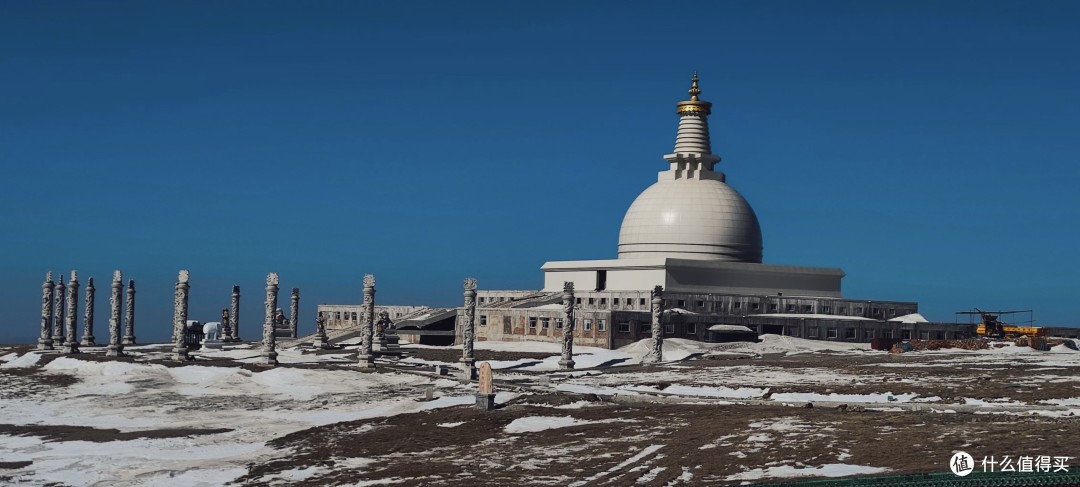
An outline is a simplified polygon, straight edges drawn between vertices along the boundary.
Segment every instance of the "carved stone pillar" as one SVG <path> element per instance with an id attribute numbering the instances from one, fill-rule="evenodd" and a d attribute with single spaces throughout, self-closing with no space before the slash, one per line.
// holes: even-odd
<path id="1" fill-rule="evenodd" d="M 71 278 L 68 284 L 67 297 L 67 308 L 65 322 L 66 327 L 65 340 L 63 346 L 63 352 L 69 354 L 76 354 L 80 352 L 77 334 L 77 315 L 78 293 L 79 283 L 77 277 L 77 271 L 72 271 Z"/>
<path id="2" fill-rule="evenodd" d="M 467 379 L 471 380 L 475 378 L 477 373 L 475 365 L 475 355 L 474 351 L 475 331 L 476 295 L 476 278 L 467 278 L 464 282 L 464 307 L 465 317 L 462 329 L 462 359 L 461 359 L 463 371 Z"/>
<path id="3" fill-rule="evenodd" d="M 240 288 L 238 285 L 234 285 L 232 289 L 230 308 L 230 337 L 229 341 L 234 342 L 241 341 L 239 334 L 240 301 Z"/>
<path id="4" fill-rule="evenodd" d="M 565 369 L 573 369 L 575 365 L 573 358 L 573 334 L 575 325 L 574 306 L 574 286 L 573 282 L 564 282 L 564 288 L 562 296 L 562 301 L 564 312 L 564 320 L 562 340 L 562 356 L 559 365 Z"/>
<path id="5" fill-rule="evenodd" d="M 265 366 L 275 366 L 278 364 L 277 359 L 275 329 L 275 317 L 278 300 L 278 288 L 279 278 L 276 273 L 269 273 L 267 277 L 265 308 L 265 317 L 264 322 L 262 354 L 258 364 Z"/>
<path id="6" fill-rule="evenodd" d="M 292 338 L 298 338 L 298 333 L 299 307 L 300 291 L 299 288 L 292 288 L 290 312 L 290 318 L 289 327 Z"/>
<path id="7" fill-rule="evenodd" d="M 372 352 L 372 344 L 374 337 L 374 318 L 375 296 L 375 276 L 370 274 L 366 274 L 363 280 L 364 285 L 363 290 L 363 307 L 362 311 L 363 315 L 361 348 L 358 357 L 358 364 L 360 368 L 375 368 L 375 358 Z"/>
<path id="8" fill-rule="evenodd" d="M 192 359 L 188 354 L 188 350 L 184 340 L 186 330 L 188 315 L 189 289 L 189 272 L 186 270 L 180 270 L 178 277 L 178 281 L 175 286 L 174 305 L 172 360 L 179 361 L 186 361 Z"/>
<path id="9" fill-rule="evenodd" d="M 228 308 L 223 308 L 221 312 L 221 318 L 220 341 L 225 342 L 230 341 L 231 329 L 230 321 L 229 312 Z"/>
<path id="10" fill-rule="evenodd" d="M 52 327 L 53 325 L 52 338 L 55 347 L 63 347 L 65 328 L 64 323 L 65 297 L 65 288 L 63 280 L 63 275 L 60 275 L 57 282 L 54 285 L 53 293 L 54 299 Z"/>
<path id="11" fill-rule="evenodd" d="M 656 286 L 652 292 L 651 309 L 651 313 L 652 317 L 651 322 L 652 337 L 649 351 L 643 361 L 646 363 L 657 363 L 662 361 L 663 331 L 662 319 L 663 313 L 663 286 Z"/>
<path id="12" fill-rule="evenodd" d="M 52 330 L 53 300 L 54 283 L 52 279 L 52 272 L 49 271 L 42 286 L 41 320 L 37 350 L 53 350 Z"/>
<path id="13" fill-rule="evenodd" d="M 106 355 L 108 357 L 119 357 L 124 355 L 123 351 L 124 345 L 121 338 L 121 295 L 123 287 L 122 275 L 120 270 L 115 270 L 113 274 L 110 297 L 109 340 Z M 134 292 L 133 288 L 129 283 L 128 298 L 128 326 L 133 327 L 133 320 Z M 129 331 L 132 335 L 132 342 L 134 342 L 133 329 L 129 327 Z"/>
<path id="14" fill-rule="evenodd" d="M 126 294 L 125 320 L 124 327 L 124 333 L 121 344 L 124 345 L 136 345 L 135 326 L 135 296 L 136 292 L 134 280 L 129 280 L 127 285 Z"/>
<path id="15" fill-rule="evenodd" d="M 85 291 L 84 316 L 84 324 L 83 337 L 79 346 L 88 347 L 96 346 L 94 332 L 94 308 L 95 290 L 93 278 L 91 276 L 87 281 L 87 286 Z"/>

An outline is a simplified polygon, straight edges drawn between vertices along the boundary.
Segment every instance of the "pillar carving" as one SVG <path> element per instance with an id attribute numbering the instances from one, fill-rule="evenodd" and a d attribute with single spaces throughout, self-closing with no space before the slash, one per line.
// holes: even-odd
<path id="1" fill-rule="evenodd" d="M 559 363 L 562 368 L 569 369 L 573 369 L 575 365 L 573 358 L 573 336 L 575 325 L 574 294 L 574 286 L 573 282 L 564 282 L 564 287 L 562 297 L 564 320 L 562 340 L 562 356 Z"/>
<path id="2" fill-rule="evenodd" d="M 124 345 L 136 345 L 135 324 L 135 296 L 136 292 L 134 280 L 129 280 L 127 285 L 126 292 L 125 320 L 124 325 L 124 333 L 121 344 Z M 116 276 L 114 272 L 114 281 Z"/>
<path id="3" fill-rule="evenodd" d="M 84 322 L 83 337 L 80 343 L 81 346 L 86 347 L 96 346 L 94 331 L 94 322 L 95 290 L 93 277 L 89 277 L 87 281 L 87 286 L 85 291 L 84 304 Z"/>
<path id="4" fill-rule="evenodd" d="M 662 361 L 663 331 L 662 319 L 663 313 L 663 286 L 657 286 L 652 290 L 651 311 L 651 324 L 652 336 L 649 350 L 643 362 L 650 363 L 657 363 Z"/>
<path id="5" fill-rule="evenodd" d="M 258 364 L 265 366 L 275 366 L 278 364 L 277 359 L 275 329 L 275 317 L 278 300 L 278 290 L 279 278 L 276 273 L 268 273 L 266 281 L 267 285 L 266 287 L 265 314 L 262 345 L 262 356 Z"/>
<path id="6" fill-rule="evenodd" d="M 110 296 L 109 341 L 106 353 L 106 357 L 119 357 L 124 355 L 123 350 L 124 346 L 122 342 L 121 333 L 121 313 L 123 284 L 121 270 L 115 270 L 113 276 L 110 288 L 111 289 Z M 133 313 L 131 306 L 133 306 L 133 289 L 129 294 L 129 313 Z M 131 317 L 129 317 L 129 326 L 133 326 Z"/>
<path id="7" fill-rule="evenodd" d="M 63 280 L 63 275 L 60 275 L 57 281 L 54 285 L 53 293 L 54 299 L 52 327 L 53 325 L 52 338 L 54 345 L 61 348 L 64 342 L 65 325 L 64 327 L 65 292 L 65 288 Z"/>
<path id="8" fill-rule="evenodd" d="M 54 283 L 52 279 L 52 272 L 49 271 L 42 286 L 41 320 L 37 350 L 53 350 L 52 330 L 53 302 Z"/>
<path id="9" fill-rule="evenodd" d="M 299 307 L 300 292 L 299 288 L 292 288 L 291 296 L 290 313 L 289 329 L 292 338 L 298 338 Z"/>
<path id="10" fill-rule="evenodd" d="M 372 352 L 372 345 L 374 337 L 374 318 L 375 296 L 375 276 L 371 274 L 366 274 L 363 279 L 363 304 L 362 311 L 363 315 L 362 330 L 362 340 L 361 347 L 358 358 L 358 365 L 362 368 L 375 368 L 374 356 Z"/>
<path id="11" fill-rule="evenodd" d="M 464 311 L 465 315 L 462 330 L 462 361 L 463 370 L 470 380 L 476 375 L 474 346 L 475 338 L 476 295 L 476 278 L 467 278 L 464 282 Z"/>
<path id="12" fill-rule="evenodd" d="M 173 336 L 173 340 L 172 359 L 176 361 L 186 361 L 191 359 L 188 353 L 187 347 L 184 340 L 188 315 L 189 289 L 189 272 L 186 270 L 180 270 L 178 276 L 178 280 L 175 286 L 174 303 Z"/>
<path id="13" fill-rule="evenodd" d="M 240 341 L 239 330 L 240 304 L 240 287 L 237 285 L 233 285 L 230 304 L 230 341 L 235 342 Z"/>
<path id="14" fill-rule="evenodd" d="M 70 354 L 80 353 L 77 335 L 77 319 L 78 289 L 80 286 L 77 277 L 77 271 L 73 270 L 67 288 L 67 296 L 65 326 L 66 324 L 65 340 L 63 346 L 63 352 Z"/>

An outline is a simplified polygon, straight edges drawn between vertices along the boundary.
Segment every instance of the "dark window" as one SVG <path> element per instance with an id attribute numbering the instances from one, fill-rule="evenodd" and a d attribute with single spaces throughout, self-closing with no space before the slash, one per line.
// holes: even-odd
<path id="1" fill-rule="evenodd" d="M 484 303 L 485 302 L 485 298 L 484 297 L 480 297 L 479 300 L 480 303 Z"/>
<path id="2" fill-rule="evenodd" d="M 845 328 L 845 339 L 856 339 L 856 329 L 854 328 Z"/>
<path id="3" fill-rule="evenodd" d="M 831 327 L 827 329 L 827 338 L 837 338 L 837 329 L 835 328 L 831 328 Z"/>
<path id="4" fill-rule="evenodd" d="M 880 309 L 876 308 L 872 308 L 872 315 L 874 316 L 878 316 L 881 314 Z"/>
<path id="5" fill-rule="evenodd" d="M 674 328 L 674 324 L 669 324 L 664 325 L 664 334 L 667 335 L 673 335 L 675 332 Z"/>
<path id="6" fill-rule="evenodd" d="M 793 304 L 788 304 L 786 308 L 787 311 L 790 312 L 794 312 L 795 310 L 795 305 Z"/>
<path id="7" fill-rule="evenodd" d="M 628 322 L 619 322 L 618 325 L 618 331 L 621 332 L 629 332 L 630 330 L 630 323 Z M 600 320 L 600 323 L 603 323 L 603 320 Z M 597 328 L 602 331 L 602 328 Z"/>
<path id="8" fill-rule="evenodd" d="M 487 316 L 485 315 L 481 315 L 480 318 L 480 326 L 486 326 L 487 324 Z"/>
<path id="9" fill-rule="evenodd" d="M 604 297 L 600 298 L 600 305 L 606 305 L 607 298 L 602 298 Z"/>
<path id="10" fill-rule="evenodd" d="M 741 302 L 734 302 L 733 304 L 733 308 L 736 309 L 740 309 L 741 307 Z"/>
<path id="11" fill-rule="evenodd" d="M 696 306 L 699 308 L 705 307 L 704 306 L 704 301 L 699 300 L 696 302 Z"/>
<path id="12" fill-rule="evenodd" d="M 902 330 L 901 333 L 901 338 L 905 340 L 910 340 L 912 337 L 912 331 L 910 330 Z"/>
<path id="13" fill-rule="evenodd" d="M 528 327 L 531 329 L 535 329 L 537 325 L 537 318 L 531 316 L 528 320 Z"/>
<path id="14" fill-rule="evenodd" d="M 823 308 L 823 312 L 826 313 L 826 314 L 831 313 L 831 307 L 829 306 L 824 306 Z"/>
<path id="15" fill-rule="evenodd" d="M 875 334 L 873 329 L 868 329 L 864 331 L 864 337 L 867 339 L 873 339 Z"/>
<path id="16" fill-rule="evenodd" d="M 752 304 L 752 310 L 756 311 L 759 310 L 760 310 L 760 303 L 755 302 L 755 303 Z"/>
<path id="17" fill-rule="evenodd" d="M 889 309 L 889 316 L 896 316 L 896 310 L 894 309 Z"/>
<path id="18" fill-rule="evenodd" d="M 681 300 L 681 299 L 677 301 L 677 306 L 680 308 L 684 308 L 685 306 L 685 300 Z"/>
<path id="19" fill-rule="evenodd" d="M 639 326 L 639 331 L 642 333 L 651 333 L 651 323 L 640 323 Z"/>
<path id="20" fill-rule="evenodd" d="M 810 313 L 812 310 L 812 306 L 810 305 L 804 305 L 803 308 L 803 312 L 806 313 Z"/>
<path id="21" fill-rule="evenodd" d="M 886 330 L 882 330 L 882 337 L 884 338 L 891 339 L 894 337 L 894 333 L 892 329 L 884 329 Z"/>
<path id="22" fill-rule="evenodd" d="M 588 298 L 588 304 L 590 305 L 594 305 L 595 303 L 595 298 Z"/>
<path id="23" fill-rule="evenodd" d="M 686 325 L 686 333 L 692 335 L 696 334 L 696 324 L 694 323 L 689 323 L 687 324 Z"/>
<path id="24" fill-rule="evenodd" d="M 335 319 L 337 320 L 341 320 L 341 312 L 335 312 Z"/>
<path id="25" fill-rule="evenodd" d="M 580 305 L 582 302 L 582 298 L 578 297 L 575 299 L 576 303 L 576 304 Z"/>
<path id="26" fill-rule="evenodd" d="M 855 313 L 858 315 L 860 315 L 864 312 L 863 307 L 856 307 L 855 309 Z"/>
<path id="27" fill-rule="evenodd" d="M 921 340 L 929 340 L 930 338 L 929 331 L 920 331 L 919 335 Z"/>
<path id="28" fill-rule="evenodd" d="M 619 303 L 619 298 L 613 298 L 612 300 L 612 304 L 617 306 Z"/>
<path id="29" fill-rule="evenodd" d="M 562 318 L 556 318 L 555 321 L 555 328 L 558 329 L 562 329 L 564 324 Z"/>
<path id="30" fill-rule="evenodd" d="M 352 321 L 357 321 L 358 319 L 357 314 L 358 313 L 354 312 L 352 314 Z"/>
<path id="31" fill-rule="evenodd" d="M 770 305 L 769 307 L 771 311 L 777 311 L 778 309 L 778 304 L 776 303 L 770 303 Z"/>
<path id="32" fill-rule="evenodd" d="M 798 327 L 792 326 L 790 326 L 785 328 L 786 335 L 789 336 L 797 337 L 799 336 L 799 332 Z"/>
<path id="33" fill-rule="evenodd" d="M 583 327 L 585 331 L 590 331 L 592 328 L 592 320 L 590 319 L 584 319 L 583 323 Z"/>
<path id="34" fill-rule="evenodd" d="M 842 315 L 846 313 L 847 312 L 847 308 L 845 307 L 842 307 L 838 308 L 838 313 Z"/>
<path id="35" fill-rule="evenodd" d="M 817 338 L 818 336 L 818 328 L 816 327 L 809 327 L 807 331 L 807 337 L 810 338 Z"/>
<path id="36" fill-rule="evenodd" d="M 645 306 L 646 304 L 646 299 L 644 298 L 639 298 L 639 306 Z"/>
<path id="37" fill-rule="evenodd" d="M 543 329 L 548 329 L 550 326 L 550 318 L 541 318 L 541 325 Z"/>
<path id="38" fill-rule="evenodd" d="M 603 332 L 606 331 L 606 319 L 599 319 L 598 322 L 597 327 L 597 331 Z"/>

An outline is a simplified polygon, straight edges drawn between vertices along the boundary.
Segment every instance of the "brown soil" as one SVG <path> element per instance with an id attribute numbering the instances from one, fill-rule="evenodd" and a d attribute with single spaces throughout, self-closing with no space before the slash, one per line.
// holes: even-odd
<path id="1" fill-rule="evenodd" d="M 116 429 L 103 429 L 80 426 L 52 425 L 20 425 L 0 424 L 0 435 L 23 436 L 36 436 L 48 441 L 77 441 L 100 442 L 123 441 L 145 438 L 150 439 L 183 437 L 221 433 L 233 431 L 225 428 L 207 429 L 163 429 L 126 432 L 121 432 Z"/>

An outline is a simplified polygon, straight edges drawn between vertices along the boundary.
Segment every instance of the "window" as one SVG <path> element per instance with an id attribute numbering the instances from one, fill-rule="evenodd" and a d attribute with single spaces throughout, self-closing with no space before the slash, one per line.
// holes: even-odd
<path id="1" fill-rule="evenodd" d="M 595 303 L 595 298 L 590 298 L 592 297 L 588 298 L 588 304 L 590 305 L 594 305 Z"/>
<path id="2" fill-rule="evenodd" d="M 335 320 L 341 320 L 341 312 L 335 312 Z"/>
<path id="3" fill-rule="evenodd" d="M 881 314 L 881 310 L 878 308 L 872 308 L 872 315 L 874 316 L 878 316 Z"/>
<path id="4" fill-rule="evenodd" d="M 837 338 L 837 329 L 832 327 L 828 328 L 827 329 L 827 338 Z"/>
<path id="5" fill-rule="evenodd" d="M 778 309 L 778 304 L 776 303 L 770 303 L 769 307 L 770 311 L 777 311 Z"/>
<path id="6" fill-rule="evenodd" d="M 669 308 L 670 307 L 670 303 L 669 300 L 665 299 L 663 299 L 662 303 L 665 308 Z"/>
<path id="7" fill-rule="evenodd" d="M 790 312 L 794 312 L 795 310 L 795 305 L 793 304 L 788 304 L 786 308 L 787 311 Z"/>
<path id="8" fill-rule="evenodd" d="M 485 302 L 485 298 L 484 297 L 480 297 L 479 299 L 479 303 L 483 303 Z"/>
<path id="9" fill-rule="evenodd" d="M 355 312 L 353 312 L 351 317 L 352 321 L 356 321 L 358 320 L 357 313 Z"/>
<path id="10" fill-rule="evenodd" d="M 486 326 L 487 324 L 487 315 L 481 315 L 480 318 L 480 326 Z"/>
<path id="11" fill-rule="evenodd" d="M 630 323 L 628 322 L 619 322 L 617 326 L 618 326 L 618 331 L 621 332 L 625 333 L 630 332 Z M 604 322 L 600 319 L 600 323 Z M 598 330 L 602 329 L 598 327 Z"/>
<path id="12" fill-rule="evenodd" d="M 619 298 L 613 298 L 612 303 L 612 304 L 616 306 L 619 305 Z"/>
<path id="13" fill-rule="evenodd" d="M 598 322 L 597 327 L 597 331 L 603 332 L 606 331 L 606 319 L 599 319 Z"/>
<path id="14" fill-rule="evenodd" d="M 855 313 L 858 315 L 860 315 L 864 312 L 863 307 L 860 306 L 855 308 Z"/>
<path id="15" fill-rule="evenodd" d="M 582 298 L 578 297 L 575 300 L 576 304 L 579 305 L 582 303 Z"/>
<path id="16" fill-rule="evenodd" d="M 646 299 L 644 298 L 639 298 L 639 306 L 645 306 L 646 304 Z"/>
<path id="17" fill-rule="evenodd" d="M 804 305 L 803 308 L 803 312 L 806 313 L 810 313 L 812 310 L 812 305 Z"/>
<path id="18" fill-rule="evenodd" d="M 736 309 L 740 309 L 741 307 L 741 302 L 734 302 L 733 304 L 733 308 Z"/>
<path id="19" fill-rule="evenodd" d="M 687 324 L 686 325 L 686 333 L 691 335 L 696 334 L 696 324 L 694 323 L 689 323 Z"/>
<path id="20" fill-rule="evenodd" d="M 856 339 L 856 329 L 854 328 L 845 328 L 845 339 L 853 340 Z"/>
<path id="21" fill-rule="evenodd" d="M 912 331 L 910 330 L 902 330 L 901 333 L 901 338 L 905 340 L 910 340 L 912 337 Z"/>
<path id="22" fill-rule="evenodd" d="M 868 329 L 864 331 L 864 337 L 867 339 L 874 339 L 874 337 L 875 333 L 873 329 Z"/>
<path id="23" fill-rule="evenodd" d="M 584 319 L 583 324 L 583 329 L 586 331 L 590 331 L 592 328 L 592 320 L 590 319 Z"/>
<path id="24" fill-rule="evenodd" d="M 556 318 L 555 321 L 555 328 L 558 329 L 562 329 L 564 325 L 564 322 L 562 318 Z"/>
<path id="25" fill-rule="evenodd" d="M 651 332 L 651 323 L 640 323 L 639 326 L 639 331 L 644 334 L 652 333 Z"/>
<path id="26" fill-rule="evenodd" d="M 891 339 L 894 337 L 894 333 L 892 329 L 884 329 L 886 330 L 882 330 L 882 337 L 884 338 Z"/>
<path id="27" fill-rule="evenodd" d="M 894 309 L 889 309 L 889 316 L 896 316 L 896 310 Z"/>
<path id="28" fill-rule="evenodd" d="M 669 323 L 664 326 L 664 334 L 667 335 L 674 335 L 675 332 L 674 325 Z"/>
<path id="29" fill-rule="evenodd" d="M 818 336 L 818 331 L 819 331 L 817 327 L 809 327 L 807 331 L 807 337 L 810 338 L 817 338 Z"/>
<path id="30" fill-rule="evenodd" d="M 823 312 L 827 314 L 830 313 L 831 313 L 831 306 L 824 306 L 823 308 Z"/>
<path id="31" fill-rule="evenodd" d="M 696 306 L 699 308 L 703 308 L 704 306 L 704 301 L 700 300 L 699 299 L 696 303 Z"/>
<path id="32" fill-rule="evenodd" d="M 842 315 L 847 313 L 847 308 L 845 307 L 841 307 L 839 308 L 838 309 L 838 313 Z"/>
<path id="33" fill-rule="evenodd" d="M 752 310 L 756 311 L 760 310 L 760 303 L 755 302 L 755 303 L 752 304 Z"/>
<path id="34" fill-rule="evenodd" d="M 552 319 L 544 317 L 546 318 L 541 318 L 541 325 L 543 329 L 547 329 L 550 328 L 550 324 L 551 320 Z"/>
<path id="35" fill-rule="evenodd" d="M 602 305 L 602 306 L 607 304 L 607 298 L 602 297 L 601 299 L 600 297 L 600 305 Z"/>
<path id="36" fill-rule="evenodd" d="M 528 320 L 528 327 L 531 329 L 535 329 L 537 325 L 537 318 L 531 316 Z"/>
<path id="37" fill-rule="evenodd" d="M 787 326 L 789 327 L 785 327 L 785 334 L 788 336 L 798 337 L 799 335 L 799 331 L 798 327 L 792 326 Z"/>
<path id="38" fill-rule="evenodd" d="M 681 300 L 677 300 L 677 306 L 680 308 L 684 308 L 685 306 L 685 300 L 679 299 Z"/>

